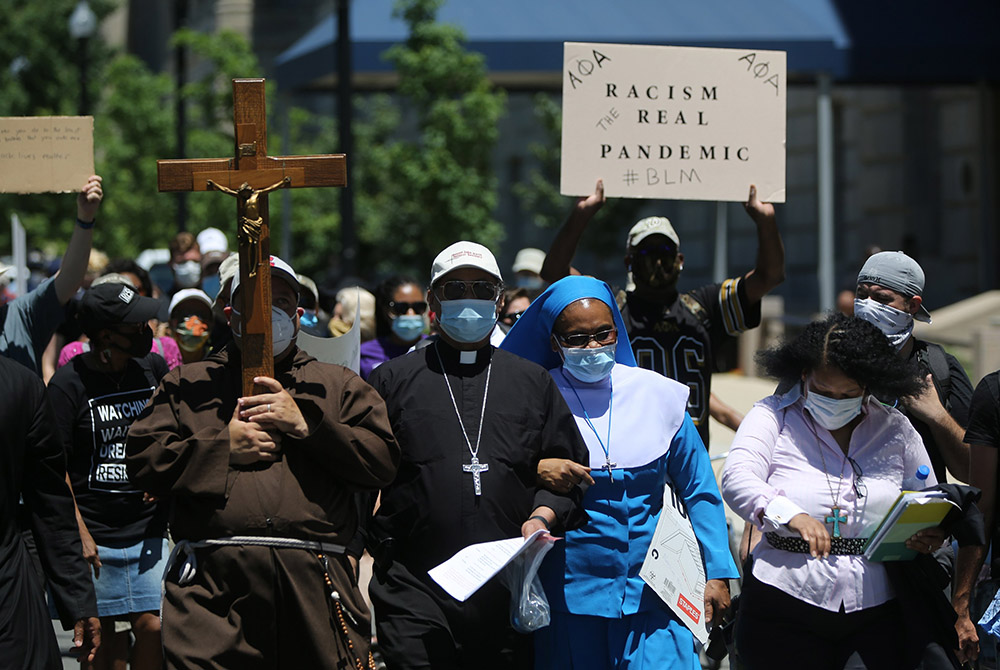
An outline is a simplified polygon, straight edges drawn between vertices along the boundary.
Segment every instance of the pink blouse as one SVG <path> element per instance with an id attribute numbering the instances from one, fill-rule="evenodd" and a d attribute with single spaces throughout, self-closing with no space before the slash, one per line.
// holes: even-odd
<path id="1" fill-rule="evenodd" d="M 773 395 L 755 404 L 742 423 L 734 439 L 722 477 L 722 494 L 729 507 L 763 531 L 799 537 L 785 525 L 795 515 L 804 512 L 825 523 L 835 502 L 848 521 L 839 524 L 842 537 L 869 537 L 902 490 L 903 480 L 914 475 L 921 464 L 932 470 L 926 485 L 937 484 L 929 458 L 918 433 L 901 413 L 869 397 L 862 406 L 863 418 L 851 435 L 848 454 L 856 464 L 860 477 L 828 430 L 813 422 L 804 409 L 804 402 L 798 385 L 782 396 Z M 806 602 L 830 611 L 852 612 L 881 604 L 895 597 L 883 566 L 858 555 L 818 557 L 776 549 L 763 538 L 754 551 L 753 576 L 762 581 Z"/>

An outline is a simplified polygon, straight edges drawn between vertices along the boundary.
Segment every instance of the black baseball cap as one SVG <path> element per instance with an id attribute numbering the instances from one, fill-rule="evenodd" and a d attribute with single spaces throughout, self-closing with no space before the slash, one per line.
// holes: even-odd
<path id="1" fill-rule="evenodd" d="M 122 323 L 139 323 L 148 321 L 156 317 L 160 308 L 160 302 L 155 299 L 141 296 L 134 287 L 118 283 L 110 282 L 90 287 L 82 296 L 78 312 L 78 316 L 83 324 L 94 326 Z"/>

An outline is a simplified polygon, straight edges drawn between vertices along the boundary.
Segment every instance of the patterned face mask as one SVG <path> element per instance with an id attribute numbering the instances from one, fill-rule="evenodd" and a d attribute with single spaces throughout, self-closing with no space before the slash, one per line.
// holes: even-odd
<path id="1" fill-rule="evenodd" d="M 188 352 L 192 352 L 197 351 L 203 347 L 210 334 L 208 325 L 197 316 L 191 315 L 184 319 L 184 321 L 177 327 L 176 332 L 178 336 L 178 344 L 181 349 Z"/>

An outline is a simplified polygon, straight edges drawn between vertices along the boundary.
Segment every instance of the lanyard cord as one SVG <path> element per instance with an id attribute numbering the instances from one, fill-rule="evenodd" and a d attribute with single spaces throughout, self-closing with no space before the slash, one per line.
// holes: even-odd
<path id="1" fill-rule="evenodd" d="M 607 444 L 602 440 L 592 421 L 580 396 L 575 387 L 567 376 L 564 370 L 560 369 L 560 372 L 574 393 L 581 407 L 586 422 L 593 432 L 601 447 L 606 457 L 606 463 L 610 465 L 610 452 L 609 454 L 611 436 L 613 401 L 613 390 L 609 397 L 609 421 L 607 439 Z M 610 475 L 611 468 L 607 467 Z"/>

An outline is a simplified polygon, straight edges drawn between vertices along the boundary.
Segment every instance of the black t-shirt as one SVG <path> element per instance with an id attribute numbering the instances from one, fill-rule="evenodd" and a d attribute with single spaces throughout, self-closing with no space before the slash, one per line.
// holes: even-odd
<path id="1" fill-rule="evenodd" d="M 980 381 L 973 394 L 969 411 L 969 421 L 964 441 L 972 445 L 981 445 L 1000 450 L 1000 370 L 987 375 Z M 994 578 L 1000 577 L 1000 531 L 1000 520 L 994 508 L 994 526 L 991 530 L 993 537 L 993 560 L 991 566 L 991 571 Z"/>
<path id="2" fill-rule="evenodd" d="M 732 278 L 718 284 L 707 285 L 681 295 L 670 305 L 645 302 L 632 293 L 626 294 L 626 303 L 621 310 L 634 354 L 638 365 L 688 385 L 691 390 L 688 405 L 688 411 L 704 442 L 708 447 L 709 401 L 712 374 L 715 370 L 715 353 L 728 340 L 747 330 L 758 326 L 761 319 L 760 302 L 748 303 L 742 278 Z"/>
<path id="3" fill-rule="evenodd" d="M 144 503 L 142 491 L 135 488 L 129 480 L 124 462 L 126 437 L 129 427 L 142 411 L 168 367 L 161 356 L 151 353 L 144 357 L 131 359 L 121 378 L 91 369 L 85 362 L 85 356 L 77 356 L 56 371 L 49 384 L 48 391 L 56 419 L 56 431 L 66 453 L 67 469 L 81 515 L 97 544 L 111 546 L 129 546 L 149 537 L 164 536 L 166 528 L 165 505 Z"/>
<path id="4" fill-rule="evenodd" d="M 969 419 L 970 403 L 973 393 L 972 385 L 964 369 L 955 357 L 941 350 L 948 367 L 947 380 L 941 378 L 939 370 L 935 370 L 929 348 L 938 346 L 913 337 L 914 345 L 910 355 L 910 360 L 916 359 L 922 374 L 931 374 L 941 403 L 959 426 L 966 429 Z M 899 404 L 898 409 L 903 412 L 920 435 L 930 458 L 938 481 L 946 482 L 947 472 L 944 458 L 929 426 L 908 412 Z"/>

